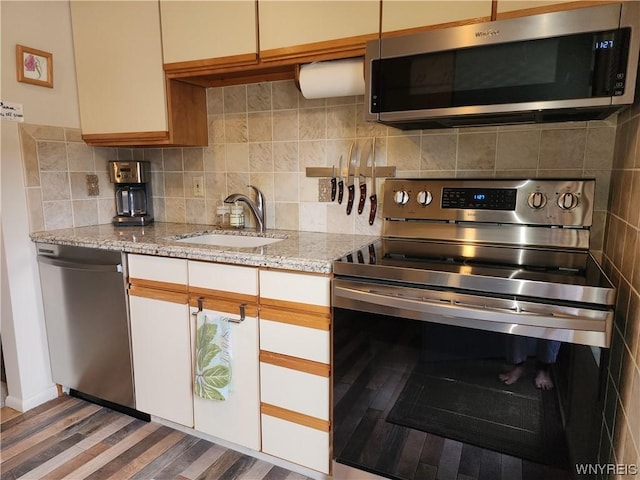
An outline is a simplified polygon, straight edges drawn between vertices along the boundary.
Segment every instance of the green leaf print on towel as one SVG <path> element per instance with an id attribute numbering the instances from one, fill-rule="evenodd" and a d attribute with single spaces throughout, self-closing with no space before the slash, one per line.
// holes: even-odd
<path id="1" fill-rule="evenodd" d="M 228 393 L 228 386 L 231 380 L 231 370 L 228 355 L 226 351 L 227 337 L 224 331 L 216 338 L 219 325 L 210 321 L 203 312 L 199 312 L 197 322 L 196 345 L 196 366 L 194 392 L 202 398 L 214 400 L 225 400 Z M 218 322 L 222 324 L 222 319 Z"/>

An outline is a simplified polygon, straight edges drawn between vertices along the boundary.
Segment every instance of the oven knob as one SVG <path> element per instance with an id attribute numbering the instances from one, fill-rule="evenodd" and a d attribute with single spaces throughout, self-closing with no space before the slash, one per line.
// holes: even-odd
<path id="1" fill-rule="evenodd" d="M 574 208 L 578 205 L 578 196 L 571 192 L 567 192 L 562 194 L 558 197 L 557 203 L 559 207 L 563 210 L 570 210 Z"/>
<path id="2" fill-rule="evenodd" d="M 432 202 L 433 198 L 431 192 L 427 191 L 419 191 L 416 199 L 418 204 L 422 206 L 427 206 Z"/>
<path id="3" fill-rule="evenodd" d="M 539 209 L 543 208 L 546 204 L 547 200 L 546 196 L 540 192 L 534 192 L 529 195 L 527 202 L 530 208 L 535 209 Z"/>
<path id="4" fill-rule="evenodd" d="M 403 190 L 400 190 L 395 192 L 394 197 L 394 202 L 399 205 L 403 206 L 407 204 L 409 200 L 409 193 Z"/>

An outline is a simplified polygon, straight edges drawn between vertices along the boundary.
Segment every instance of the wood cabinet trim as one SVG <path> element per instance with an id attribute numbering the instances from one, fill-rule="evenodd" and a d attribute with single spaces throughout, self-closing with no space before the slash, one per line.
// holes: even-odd
<path id="1" fill-rule="evenodd" d="M 205 288 L 201 287 L 189 286 L 188 291 L 191 296 L 197 299 L 197 297 L 202 297 L 206 299 L 219 299 L 223 301 L 229 301 L 238 303 L 253 304 L 258 304 L 258 296 L 225 291 Z"/>
<path id="2" fill-rule="evenodd" d="M 166 77 L 165 75 L 167 95 L 167 104 L 169 127 L 169 141 L 171 145 L 182 146 L 208 146 L 208 125 L 205 88 Z"/>
<path id="3" fill-rule="evenodd" d="M 261 362 L 284 368 L 290 369 L 323 377 L 330 378 L 330 365 L 314 361 L 277 353 L 261 350 L 259 357 Z"/>
<path id="4" fill-rule="evenodd" d="M 320 315 L 316 314 L 269 307 L 262 304 L 260 311 L 260 316 L 262 320 L 266 320 L 315 329 L 325 331 L 330 331 L 331 320 L 329 315 Z"/>
<path id="5" fill-rule="evenodd" d="M 153 145 L 163 145 L 169 142 L 169 131 L 156 131 L 154 132 L 130 132 L 116 133 L 94 134 L 82 134 L 82 138 L 84 142 L 91 146 L 111 146 L 115 145 L 124 146 Z"/>
<path id="6" fill-rule="evenodd" d="M 162 290 L 144 287 L 136 285 L 129 286 L 128 292 L 130 296 L 133 296 L 174 303 L 187 305 L 188 301 L 188 294 L 174 291 Z"/>
<path id="7" fill-rule="evenodd" d="M 261 402 L 260 408 L 261 414 L 270 416 L 318 430 L 324 432 L 330 432 L 330 422 L 328 421 L 273 405 Z"/>
<path id="8" fill-rule="evenodd" d="M 356 36 L 292 46 L 265 50 L 260 51 L 259 55 L 261 62 L 269 62 L 277 60 L 295 60 L 295 63 L 306 63 L 308 57 L 329 56 L 346 58 L 364 55 L 367 41 L 377 39 L 378 33 L 374 33 Z"/>
<path id="9" fill-rule="evenodd" d="M 133 286 L 151 289 L 167 291 L 171 291 L 181 293 L 187 293 L 188 289 L 187 285 L 153 280 L 146 279 L 140 278 L 130 277 L 129 280 L 130 285 Z"/>

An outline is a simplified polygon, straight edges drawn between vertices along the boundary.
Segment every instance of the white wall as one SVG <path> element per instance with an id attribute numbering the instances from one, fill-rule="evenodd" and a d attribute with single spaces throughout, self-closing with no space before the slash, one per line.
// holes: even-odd
<path id="1" fill-rule="evenodd" d="M 56 396 L 56 389 L 51 379 L 37 266 L 34 246 L 29 237 L 27 208 L 17 123 L 2 119 L 0 172 L 1 188 L 0 202 L 3 206 L 1 224 L 2 257 L 0 262 L 2 277 L 1 331 L 9 395 L 6 402 L 8 406 L 24 412 Z M 69 6 L 68 1 L 0 1 L 2 68 L 0 90 L 0 101 L 23 104 L 25 122 L 31 124 L 80 128 Z M 53 53 L 53 89 L 17 82 L 15 53 L 16 43 Z"/>

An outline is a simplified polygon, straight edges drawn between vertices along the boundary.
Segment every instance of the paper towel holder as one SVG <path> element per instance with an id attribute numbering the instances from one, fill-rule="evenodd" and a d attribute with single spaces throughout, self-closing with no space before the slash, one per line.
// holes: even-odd
<path id="1" fill-rule="evenodd" d="M 324 98 L 363 95 L 365 90 L 364 77 L 364 56 L 353 57 L 314 61 L 305 63 L 295 64 L 294 73 L 294 84 L 304 97 L 312 99 L 317 98 Z M 323 83 L 324 86 L 332 85 L 334 90 L 329 86 L 326 91 L 319 94 L 316 90 L 312 96 L 307 96 L 303 87 L 303 69 L 307 72 L 314 72 L 315 74 L 309 73 L 306 75 L 307 83 L 309 83 L 309 74 L 316 80 L 327 80 L 323 77 L 328 71 L 334 80 L 336 74 L 340 77 L 338 82 L 334 84 L 330 82 Z M 306 87 L 309 90 L 310 83 Z"/>

